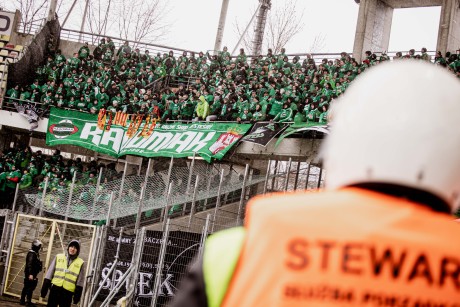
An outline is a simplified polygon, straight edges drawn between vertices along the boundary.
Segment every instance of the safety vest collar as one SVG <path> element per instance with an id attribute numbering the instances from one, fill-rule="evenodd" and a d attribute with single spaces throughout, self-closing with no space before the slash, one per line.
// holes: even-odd
<path id="1" fill-rule="evenodd" d="M 209 237 L 206 241 L 203 257 L 203 269 L 206 293 L 208 301 L 208 307 L 216 307 L 220 306 L 224 298 L 231 280 L 234 271 L 236 267 L 243 244 L 245 236 L 245 229 L 242 227 L 238 227 L 219 232 Z"/>

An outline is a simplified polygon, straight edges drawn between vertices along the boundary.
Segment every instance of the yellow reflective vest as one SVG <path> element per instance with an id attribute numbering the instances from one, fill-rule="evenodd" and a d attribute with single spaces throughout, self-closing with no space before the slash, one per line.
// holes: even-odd
<path id="1" fill-rule="evenodd" d="M 84 262 L 80 257 L 75 258 L 70 265 L 71 266 L 67 266 L 67 257 L 63 254 L 57 254 L 56 257 L 56 262 L 54 274 L 53 278 L 51 282 L 52 284 L 65 289 L 71 292 L 74 292 L 76 288 L 76 283 L 82 266 Z"/>

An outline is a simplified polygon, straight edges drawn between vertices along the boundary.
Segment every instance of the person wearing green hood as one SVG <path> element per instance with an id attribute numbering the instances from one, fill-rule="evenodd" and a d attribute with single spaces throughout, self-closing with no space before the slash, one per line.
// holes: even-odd
<path id="1" fill-rule="evenodd" d="M 209 104 L 205 98 L 204 96 L 200 96 L 195 110 L 196 118 L 195 116 L 195 121 L 205 120 L 206 118 L 209 114 Z"/>

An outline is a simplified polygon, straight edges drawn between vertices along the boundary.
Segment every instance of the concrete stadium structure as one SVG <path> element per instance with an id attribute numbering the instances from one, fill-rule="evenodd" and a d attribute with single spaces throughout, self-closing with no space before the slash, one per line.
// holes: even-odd
<path id="1" fill-rule="evenodd" d="M 369 50 L 373 52 L 382 52 L 388 50 L 393 14 L 394 9 L 441 6 L 441 12 L 436 49 L 444 54 L 448 51 L 454 52 L 456 50 L 460 49 L 460 0 L 354 0 L 360 5 L 356 31 L 353 52 L 355 58 L 360 62 L 365 51 Z"/>

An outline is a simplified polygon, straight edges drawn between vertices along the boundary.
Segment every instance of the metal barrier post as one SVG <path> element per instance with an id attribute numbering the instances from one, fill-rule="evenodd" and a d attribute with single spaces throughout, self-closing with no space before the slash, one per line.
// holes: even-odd
<path id="1" fill-rule="evenodd" d="M 224 174 L 224 169 L 221 169 L 221 171 L 219 183 L 217 195 L 216 204 L 214 210 L 213 223 L 212 227 L 212 231 L 214 230 L 214 226 L 216 222 L 216 219 L 220 204 L 221 198 L 221 190 Z"/>
<path id="2" fill-rule="evenodd" d="M 199 175 L 197 175 L 196 178 L 194 189 L 193 193 L 191 206 L 191 210 L 188 223 L 188 229 L 190 229 L 193 218 L 195 213 L 196 203 L 196 194 L 198 186 L 199 179 Z"/>
<path id="3" fill-rule="evenodd" d="M 174 157 L 171 157 L 170 165 L 169 166 L 167 178 L 166 182 L 170 183 L 171 180 L 172 170 L 174 162 Z M 169 190 L 165 191 L 166 193 L 170 193 L 167 191 Z"/>
<path id="4" fill-rule="evenodd" d="M 107 275 L 104 279 L 102 283 L 99 287 L 89 304 L 89 307 L 93 306 L 97 298 L 97 297 L 102 289 L 102 287 L 105 283 L 108 278 L 113 274 L 116 274 L 116 268 L 119 258 L 119 254 L 121 243 L 123 231 L 124 228 L 122 226 L 120 229 L 119 241 L 118 242 L 117 249 L 115 257 L 115 259 L 112 266 Z M 114 280 L 113 276 L 112 279 L 113 280 Z"/>
<path id="5" fill-rule="evenodd" d="M 94 196 L 94 198 L 91 212 L 92 210 L 91 216 L 90 223 L 91 225 L 94 219 L 95 211 L 97 202 L 98 194 L 100 187 L 100 185 L 102 177 L 103 168 L 101 166 L 99 173 L 99 175 L 97 181 L 96 188 Z"/>
<path id="6" fill-rule="evenodd" d="M 10 224 L 11 226 L 9 227 L 8 236 L 8 250 L 6 251 L 2 250 L 2 252 L 6 252 L 7 256 L 5 261 L 4 272 L 2 280 L 0 286 L 0 295 L 3 295 L 3 290 L 6 280 L 7 276 L 6 272 L 8 271 L 7 268 L 8 268 L 10 264 L 11 254 L 11 248 L 13 247 L 14 241 L 13 243 L 14 229 L 17 227 L 18 223 L 18 214 L 15 214 L 15 215 L 12 221 L 6 221 L 5 225 L 6 224 Z"/>
<path id="7" fill-rule="evenodd" d="M 66 210 L 65 221 L 68 221 L 68 217 L 70 208 L 72 201 L 73 193 L 75 185 L 76 177 L 77 173 L 75 170 L 73 176 L 72 181 L 70 187 L 69 196 L 67 205 Z"/>
<path id="8" fill-rule="evenodd" d="M 317 188 L 319 189 L 321 186 L 321 181 L 323 169 L 321 165 L 319 168 L 320 168 L 319 174 L 318 175 Z"/>
<path id="9" fill-rule="evenodd" d="M 128 283 L 128 287 L 126 297 L 128 298 L 128 302 L 131 302 L 131 299 L 134 293 L 136 293 L 137 286 L 137 282 L 139 275 L 140 268 L 144 247 L 145 235 L 146 231 L 144 226 L 136 235 L 136 239 L 133 256 L 132 264 L 131 264 L 134 268 L 131 279 Z"/>
<path id="10" fill-rule="evenodd" d="M 305 190 L 308 190 L 308 186 L 310 174 L 311 168 L 311 163 L 307 162 L 308 164 L 306 178 L 305 186 Z"/>
<path id="11" fill-rule="evenodd" d="M 169 234 L 170 219 L 167 219 L 164 230 L 163 235 L 163 239 L 158 260 L 158 262 L 155 279 L 153 290 L 152 300 L 151 301 L 151 307 L 155 307 L 161 282 L 162 273 L 166 251 Z"/>
<path id="12" fill-rule="evenodd" d="M 138 205 L 138 209 L 137 214 L 135 226 L 134 233 L 137 233 L 138 230 L 140 225 L 142 212 L 143 202 L 143 200 L 145 192 L 145 186 L 141 188 L 139 201 Z"/>
<path id="13" fill-rule="evenodd" d="M 207 237 L 211 216 L 209 213 L 206 218 L 206 220 L 205 224 L 203 228 L 202 236 L 200 242 L 200 247 L 198 253 L 198 258 L 202 258 L 205 245 L 205 242 Z"/>
<path id="14" fill-rule="evenodd" d="M 245 189 L 247 178 L 249 171 L 249 164 L 246 164 L 246 165 L 243 182 L 242 187 L 241 195 L 239 204 L 238 208 L 238 212 L 236 225 L 239 225 L 240 223 L 243 206 L 243 203 L 245 199 Z"/>
<path id="15" fill-rule="evenodd" d="M 17 183 L 16 186 L 15 191 L 14 198 L 12 206 L 12 211 L 14 212 L 16 208 L 17 201 L 19 189 L 19 183 Z"/>
<path id="16" fill-rule="evenodd" d="M 163 229 L 165 225 L 165 224 L 168 219 L 168 210 L 171 194 L 172 186 L 172 182 L 169 182 L 168 190 L 167 191 L 166 201 L 163 211 L 164 209 L 163 216 Z"/>
<path id="17" fill-rule="evenodd" d="M 191 183 L 191 179 L 192 179 L 194 167 L 196 155 L 196 152 L 194 152 L 191 164 L 188 178 L 186 191 L 186 195 L 190 194 L 189 193 Z"/>
<path id="18" fill-rule="evenodd" d="M 270 169 L 271 164 L 271 160 L 269 158 L 267 165 L 266 175 L 264 183 L 263 194 L 265 195 L 267 191 L 267 186 L 270 173 L 271 167 Z"/>
<path id="19" fill-rule="evenodd" d="M 292 162 L 292 158 L 289 158 L 287 170 L 285 176 L 284 192 L 287 192 L 289 182 L 289 178 Z"/>
<path id="20" fill-rule="evenodd" d="M 114 194 L 113 190 L 110 194 L 109 202 L 109 206 L 106 219 L 106 224 L 109 228 L 110 226 L 110 220 L 112 208 L 114 195 Z"/>
<path id="21" fill-rule="evenodd" d="M 46 192 L 48 187 L 49 177 L 46 177 L 45 180 L 45 184 L 41 199 L 40 204 L 39 212 L 39 216 L 42 217 L 43 206 L 45 201 Z"/>
<path id="22" fill-rule="evenodd" d="M 93 254 L 91 263 L 92 265 L 91 273 L 92 281 L 90 286 L 88 290 L 85 289 L 85 293 L 84 300 L 82 306 L 88 306 L 88 300 L 90 299 L 95 287 L 97 284 L 99 277 L 95 275 L 99 272 L 97 270 L 102 259 L 105 248 L 105 240 L 103 240 L 106 236 L 107 227 L 103 226 L 104 227 L 98 227 L 97 230 L 95 244 L 98 248 L 92 250 L 97 250 Z"/>
<path id="23" fill-rule="evenodd" d="M 125 180 L 128 164 L 127 160 L 125 160 L 125 163 L 122 177 L 121 181 L 120 188 L 118 195 L 118 199 L 121 199 L 124 186 Z M 116 227 L 117 223 L 117 218 L 115 218 L 114 221 L 114 226 L 112 227 Z"/>
<path id="24" fill-rule="evenodd" d="M 207 209 L 207 205 L 209 197 L 209 193 L 211 188 L 212 178 L 212 168 L 210 168 L 210 172 L 207 176 L 208 183 L 207 184 L 206 197 L 204 201 L 203 210 L 203 211 Z"/>
<path id="25" fill-rule="evenodd" d="M 294 183 L 294 191 L 297 190 L 298 181 L 299 177 L 299 175 L 301 163 L 302 162 L 298 161 L 297 164 L 295 176 Z"/>
<path id="26" fill-rule="evenodd" d="M 276 175 L 277 175 L 278 165 L 279 161 L 277 160 L 275 160 L 274 171 L 273 177 L 271 183 L 271 188 L 272 192 L 274 190 Z"/>

